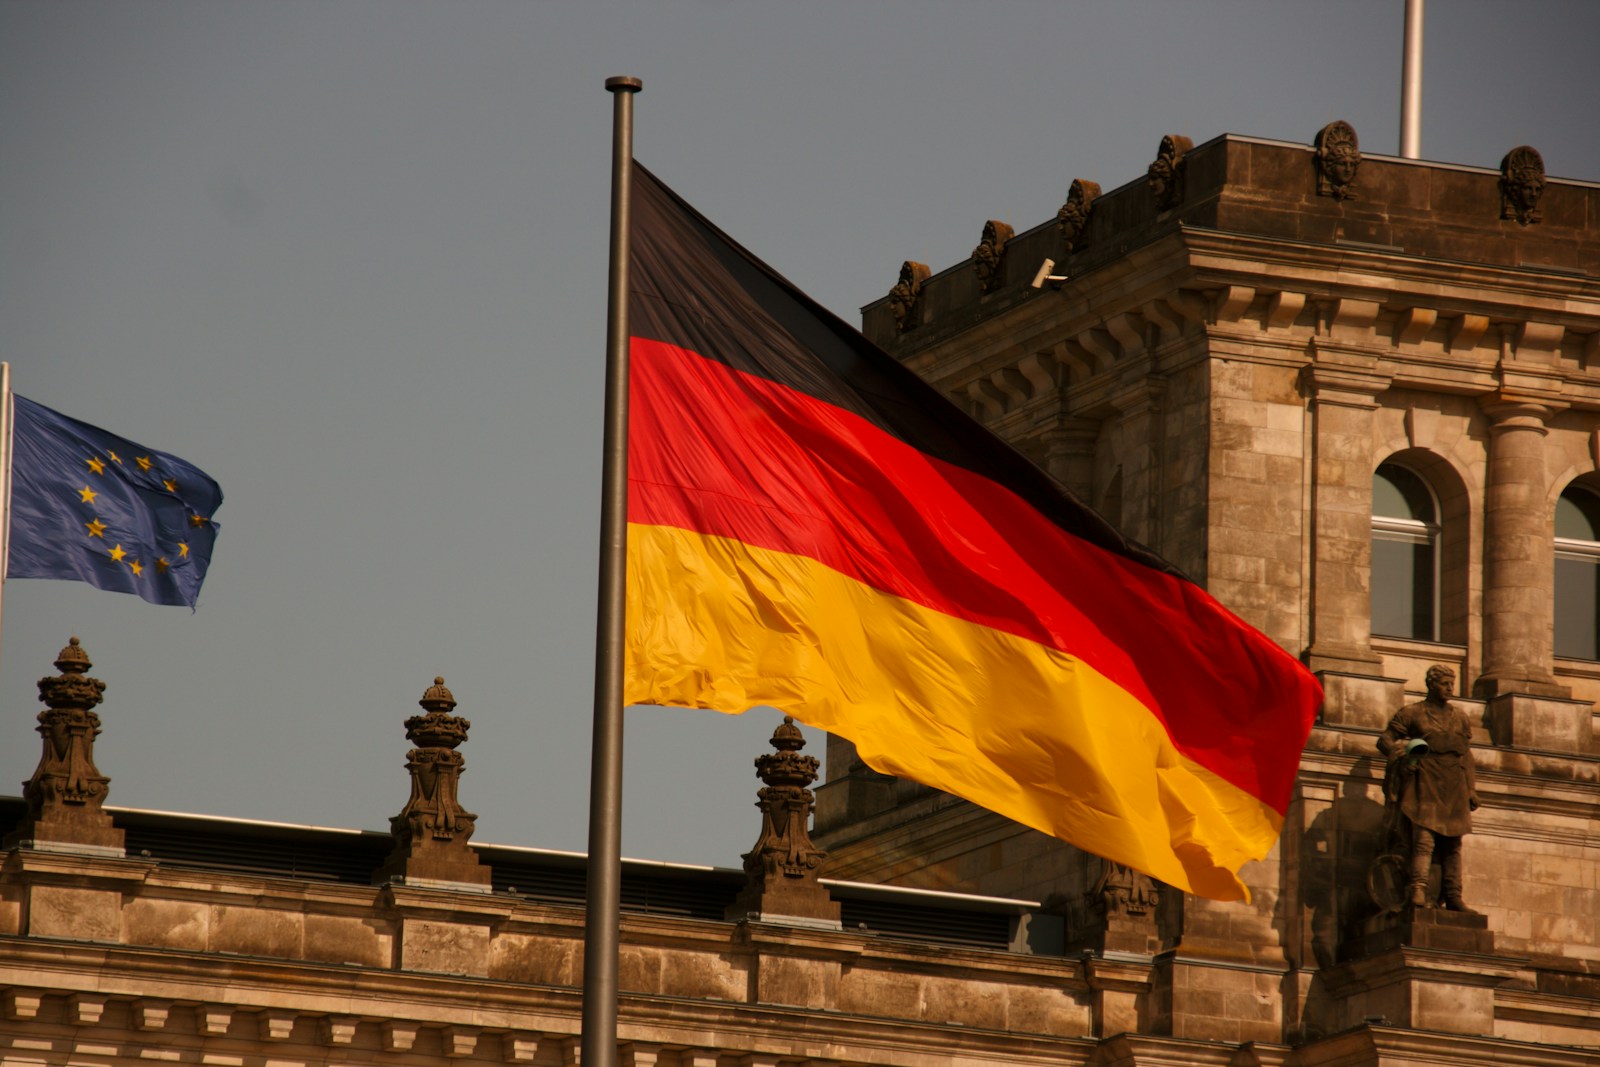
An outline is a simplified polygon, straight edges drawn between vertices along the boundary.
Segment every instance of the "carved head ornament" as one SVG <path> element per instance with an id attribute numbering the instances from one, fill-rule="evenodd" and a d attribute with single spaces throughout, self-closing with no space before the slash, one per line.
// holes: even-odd
<path id="1" fill-rule="evenodd" d="M 1185 156 L 1194 146 L 1188 137 L 1168 134 L 1161 139 L 1157 157 L 1147 169 L 1147 183 L 1159 211 L 1171 210 L 1182 200 L 1182 181 L 1185 168 Z"/>
<path id="2" fill-rule="evenodd" d="M 1545 167 L 1540 153 L 1530 146 L 1523 145 L 1513 149 L 1503 158 L 1500 168 L 1501 219 L 1515 218 L 1522 226 L 1540 222 L 1543 216 L 1537 208 L 1546 184 Z"/>
<path id="3" fill-rule="evenodd" d="M 1070 186 L 1067 200 L 1057 213 L 1057 227 L 1064 243 L 1066 254 L 1070 255 L 1083 241 L 1095 199 L 1099 197 L 1101 189 L 1098 183 L 1081 179 L 1074 179 Z"/>
<path id="4" fill-rule="evenodd" d="M 1362 160 L 1356 133 L 1350 124 L 1342 120 L 1337 120 L 1324 126 L 1316 135 L 1314 156 L 1317 170 L 1317 194 L 1341 200 L 1355 198 L 1355 178 Z"/>
<path id="5" fill-rule="evenodd" d="M 1014 228 L 1001 220 L 990 220 L 985 223 L 981 243 L 974 249 L 972 257 L 974 269 L 978 279 L 980 291 L 987 292 L 999 287 L 1003 280 L 1002 268 L 1007 245 L 1014 234 Z"/>
<path id="6" fill-rule="evenodd" d="M 932 273 L 926 265 L 912 261 L 905 261 L 900 270 L 899 279 L 888 295 L 887 302 L 890 311 L 894 318 L 899 332 L 905 332 L 915 326 L 917 321 L 916 311 L 920 300 L 922 284 Z"/>

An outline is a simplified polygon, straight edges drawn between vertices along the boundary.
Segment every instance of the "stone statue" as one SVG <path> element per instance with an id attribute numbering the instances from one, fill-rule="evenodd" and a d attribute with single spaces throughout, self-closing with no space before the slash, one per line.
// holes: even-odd
<path id="1" fill-rule="evenodd" d="M 1417 908 L 1441 904 L 1448 910 L 1476 914 L 1463 903 L 1462 836 L 1471 831 L 1471 812 L 1479 806 L 1470 744 L 1471 726 L 1465 714 L 1450 703 L 1456 676 L 1448 666 L 1434 665 L 1426 673 L 1427 698 L 1401 707 L 1376 743 L 1389 761 L 1384 788 L 1388 803 L 1398 808 L 1410 847 L 1407 903 Z M 1436 858 L 1442 870 L 1441 901 L 1430 901 L 1426 892 L 1431 864 Z"/>

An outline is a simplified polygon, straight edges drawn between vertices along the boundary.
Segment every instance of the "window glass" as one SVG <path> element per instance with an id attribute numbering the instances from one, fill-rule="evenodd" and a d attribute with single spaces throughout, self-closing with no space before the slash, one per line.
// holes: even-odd
<path id="1" fill-rule="evenodd" d="M 1375 516 L 1412 520 L 1427 523 L 1435 522 L 1435 513 L 1431 493 L 1421 478 L 1406 468 L 1393 464 L 1383 464 L 1375 474 L 1373 482 L 1373 512 Z"/>
<path id="2" fill-rule="evenodd" d="M 1439 528 L 1436 519 L 1437 511 L 1431 492 L 1419 476 L 1395 464 L 1383 464 L 1373 476 L 1373 502 L 1371 596 L 1371 631 L 1376 634 L 1426 640 L 1438 640 L 1437 555 Z"/>
<path id="3" fill-rule="evenodd" d="M 1557 502 L 1555 518 L 1555 654 L 1560 657 L 1593 660 L 1600 659 L 1600 520 L 1600 495 L 1579 487 L 1569 487 Z"/>
<path id="4" fill-rule="evenodd" d="M 1556 537 L 1594 542 L 1600 540 L 1597 531 L 1600 527 L 1596 520 L 1600 517 L 1600 498 L 1594 493 L 1576 488 L 1568 488 L 1557 502 L 1555 521 Z"/>

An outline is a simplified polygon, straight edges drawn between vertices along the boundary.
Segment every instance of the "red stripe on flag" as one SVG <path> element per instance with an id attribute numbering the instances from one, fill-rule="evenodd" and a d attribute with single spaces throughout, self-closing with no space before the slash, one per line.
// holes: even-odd
<path id="1" fill-rule="evenodd" d="M 1149 708 L 1185 755 L 1281 812 L 1286 811 L 1302 743 L 1319 699 L 1315 681 L 1275 644 L 1233 616 L 1192 583 L 1156 571 L 1070 535 L 1004 487 L 971 472 L 931 458 L 858 416 L 796 391 L 669 344 L 632 339 L 629 522 L 679 527 L 812 558 L 854 580 L 941 612 L 1078 656 Z"/>

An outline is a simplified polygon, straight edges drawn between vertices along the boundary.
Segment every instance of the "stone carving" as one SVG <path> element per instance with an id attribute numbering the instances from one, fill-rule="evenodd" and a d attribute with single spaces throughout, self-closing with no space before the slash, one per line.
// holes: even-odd
<path id="1" fill-rule="evenodd" d="M 1184 136 L 1168 134 L 1161 139 L 1157 157 L 1147 168 L 1147 186 L 1151 191 L 1158 211 L 1166 211 L 1175 207 L 1182 199 L 1186 153 L 1193 148 L 1192 140 Z"/>
<path id="2" fill-rule="evenodd" d="M 101 731 L 100 718 L 93 708 L 102 703 L 105 683 L 86 674 L 93 665 L 75 635 L 54 661 L 59 675 L 38 680 L 39 700 L 47 706 L 37 717 L 37 731 L 43 740 L 41 758 L 32 776 L 22 787 L 27 812 L 15 832 L 7 837 L 6 847 L 25 842 L 77 846 L 89 851 L 122 851 L 123 835 L 103 808 L 110 781 L 94 764 L 94 741 Z"/>
<path id="3" fill-rule="evenodd" d="M 1106 917 L 1147 915 L 1159 903 L 1159 889 L 1157 883 L 1149 876 L 1125 865 L 1108 860 L 1102 860 L 1101 874 L 1090 891 L 1091 906 Z"/>
<path id="4" fill-rule="evenodd" d="M 1003 267 L 1005 254 L 1008 243 L 1014 235 L 1014 228 L 1002 221 L 990 220 L 985 223 L 981 242 L 974 250 L 972 256 L 974 270 L 977 275 L 980 291 L 987 293 L 1003 284 Z"/>
<path id="5" fill-rule="evenodd" d="M 758 777 L 766 784 L 758 792 L 757 805 L 762 815 L 761 832 L 753 849 L 742 857 L 748 882 L 729 911 L 729 917 L 759 916 L 769 920 L 775 916 L 837 923 L 840 909 L 817 880 L 827 853 L 815 846 L 809 834 L 809 820 L 814 807 L 814 795 L 808 787 L 818 776 L 819 762 L 816 757 L 799 754 L 806 742 L 791 716 L 786 716 L 769 741 L 776 751 L 755 758 Z"/>
<path id="6" fill-rule="evenodd" d="M 407 738 L 419 747 L 408 752 L 408 767 L 412 781 L 411 797 L 400 813 L 391 820 L 396 832 L 403 840 L 431 836 L 434 840 L 447 841 L 460 835 L 463 841 L 471 837 L 477 817 L 461 808 L 457 799 L 458 780 L 464 765 L 464 757 L 454 750 L 465 740 L 471 724 L 469 720 L 448 714 L 457 705 L 442 677 L 437 677 L 420 702 L 427 714 L 407 718 Z"/>
<path id="7" fill-rule="evenodd" d="M 1501 161 L 1499 185 L 1501 197 L 1501 219 L 1514 218 L 1523 226 L 1540 222 L 1543 216 L 1537 207 L 1544 191 L 1546 180 L 1544 164 L 1540 153 L 1532 147 L 1524 145 L 1511 150 Z"/>
<path id="8" fill-rule="evenodd" d="M 470 720 L 451 714 L 457 703 L 441 677 L 436 677 L 419 702 L 425 713 L 406 719 L 406 737 L 416 746 L 407 753 L 407 766 L 411 779 L 411 795 L 402 810 L 390 820 L 395 847 L 379 876 L 399 876 L 408 881 L 434 881 L 488 884 L 490 874 L 467 844 L 475 829 L 476 815 L 460 807 L 457 787 L 466 761 L 455 749 L 464 742 L 471 727 Z"/>
<path id="9" fill-rule="evenodd" d="M 1095 199 L 1099 197 L 1101 189 L 1098 183 L 1081 179 L 1074 179 L 1070 186 L 1067 200 L 1057 213 L 1057 226 L 1068 256 L 1082 244 Z"/>
<path id="10" fill-rule="evenodd" d="M 887 302 L 899 332 L 906 332 L 917 324 L 917 310 L 920 300 L 922 285 L 930 275 L 930 270 L 926 265 L 912 261 L 905 261 L 900 269 L 899 280 L 889 292 Z"/>
<path id="11" fill-rule="evenodd" d="M 1329 196 L 1339 200 L 1355 198 L 1355 180 L 1362 158 L 1356 133 L 1350 124 L 1341 119 L 1326 124 L 1316 135 L 1314 157 L 1316 165 L 1318 195 Z"/>
<path id="12" fill-rule="evenodd" d="M 1441 906 L 1449 910 L 1475 914 L 1463 901 L 1462 837 L 1471 831 L 1471 812 L 1479 806 L 1470 744 L 1471 726 L 1465 714 L 1450 703 L 1456 681 L 1453 669 L 1437 664 L 1426 672 L 1427 698 L 1400 708 L 1376 743 L 1388 760 L 1385 787 L 1390 829 L 1399 835 L 1393 851 L 1407 858 L 1405 904 L 1413 908 Z M 1431 900 L 1428 888 L 1431 866 L 1436 860 L 1441 869 L 1441 887 L 1437 898 Z"/>

